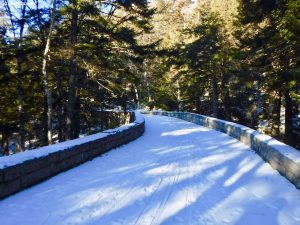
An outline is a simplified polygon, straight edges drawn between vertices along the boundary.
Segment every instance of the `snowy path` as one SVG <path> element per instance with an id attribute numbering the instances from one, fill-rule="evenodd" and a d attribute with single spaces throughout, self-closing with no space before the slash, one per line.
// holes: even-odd
<path id="1" fill-rule="evenodd" d="M 250 149 L 243 144 L 226 135 L 197 125 L 173 118 L 154 116 L 146 116 L 146 132 L 141 138 L 71 170 L 67 171 L 40 184 L 19 193 L 0 202 L 0 225 L 73 225 L 77 224 L 102 225 L 155 225 L 159 224 L 207 225 L 237 224 L 246 225 L 274 225 L 278 224 L 293 225 L 300 224 L 300 191 L 265 163 Z"/>

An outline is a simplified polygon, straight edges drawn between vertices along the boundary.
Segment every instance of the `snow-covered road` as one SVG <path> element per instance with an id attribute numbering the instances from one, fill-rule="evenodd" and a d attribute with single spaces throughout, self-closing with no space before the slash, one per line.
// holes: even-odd
<path id="1" fill-rule="evenodd" d="M 8 198 L 0 201 L 0 225 L 73 225 L 77 224 L 102 225 L 155 225 L 159 224 L 209 225 L 235 224 L 248 225 L 300 225 L 300 191 L 282 177 L 249 148 L 236 140 L 222 133 L 187 122 L 173 118 L 156 116 L 146 116 L 146 132 L 141 138 L 71 170 L 60 174 L 44 182 Z"/>

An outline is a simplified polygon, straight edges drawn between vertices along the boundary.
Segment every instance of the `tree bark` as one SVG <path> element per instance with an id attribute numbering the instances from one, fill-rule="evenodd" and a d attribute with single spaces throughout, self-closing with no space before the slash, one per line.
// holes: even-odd
<path id="1" fill-rule="evenodd" d="M 51 17 L 50 27 L 49 30 L 47 38 L 43 56 L 42 71 L 43 76 L 44 90 L 46 98 L 47 104 L 47 138 L 48 144 L 52 144 L 52 113 L 53 109 L 52 104 L 52 93 L 49 87 L 49 79 L 47 71 L 47 65 L 50 48 L 51 36 L 55 18 L 56 0 L 52 0 Z"/>
<path id="2" fill-rule="evenodd" d="M 150 84 L 147 72 L 144 72 L 144 75 L 146 83 L 147 90 L 148 100 L 149 103 L 152 103 L 153 101 L 152 95 L 150 89 Z"/>
<path id="3" fill-rule="evenodd" d="M 77 0 L 74 0 L 70 1 L 72 5 L 71 22 L 71 31 L 70 38 L 71 46 L 73 53 L 71 64 L 70 72 L 69 87 L 68 106 L 67 110 L 66 139 L 69 140 L 74 138 L 74 116 L 76 108 L 75 105 L 76 105 L 77 87 L 77 62 L 76 57 L 75 46 L 77 42 L 78 26 L 78 9 Z"/>
<path id="4" fill-rule="evenodd" d="M 231 120 L 230 104 L 230 100 L 229 88 L 226 88 L 226 84 L 228 84 L 229 80 L 229 74 L 227 73 L 222 73 L 221 79 L 220 92 L 222 100 L 222 106 L 224 110 L 224 119 L 229 120 Z"/>
<path id="5" fill-rule="evenodd" d="M 284 138 L 286 143 L 290 144 L 294 144 L 292 142 L 292 137 L 293 119 L 292 106 L 292 102 L 289 91 L 287 88 L 284 93 L 285 103 L 285 134 Z"/>
<path id="6" fill-rule="evenodd" d="M 216 118 L 218 118 L 218 94 L 217 77 L 215 76 L 213 76 L 211 80 L 212 84 L 212 102 L 213 116 Z"/>
<path id="7" fill-rule="evenodd" d="M 59 74 L 56 74 L 56 78 L 57 94 L 58 97 L 57 102 L 57 114 L 58 122 L 57 126 L 58 138 L 59 142 L 61 142 L 65 140 L 63 133 L 64 133 L 63 130 L 64 112 L 64 108 L 62 102 L 62 98 L 63 93 L 62 89 L 61 78 Z"/>
<path id="8" fill-rule="evenodd" d="M 177 105 L 178 111 L 181 111 L 182 109 L 182 102 L 180 89 L 180 85 L 178 80 L 176 80 L 176 95 Z"/>
<path id="9" fill-rule="evenodd" d="M 47 99 L 45 95 L 44 94 L 43 108 L 44 108 L 41 121 L 42 129 L 43 132 L 39 129 L 35 131 L 36 138 L 37 137 L 39 137 L 41 145 L 44 146 L 48 145 L 47 130 L 47 110 L 48 112 Z"/>
<path id="10" fill-rule="evenodd" d="M 22 64 L 24 60 L 23 49 L 22 50 L 23 40 L 23 36 L 25 21 L 25 15 L 26 11 L 27 1 L 25 0 L 23 3 L 21 12 L 20 27 L 19 41 L 17 47 L 16 52 L 17 60 L 18 80 L 18 89 L 19 109 L 19 127 L 20 125 L 19 136 L 20 150 L 24 152 L 25 146 L 25 119 L 24 104 L 25 106 L 24 97 L 24 93 L 22 80 L 23 72 Z"/>
<path id="11" fill-rule="evenodd" d="M 9 136 L 8 132 L 3 132 L 2 135 L 2 141 L 1 139 L 3 149 L 2 150 L 2 154 L 5 155 L 9 155 Z"/>
<path id="12" fill-rule="evenodd" d="M 24 104 L 25 106 L 24 97 L 24 93 L 22 80 L 23 72 L 22 64 L 24 60 L 23 49 L 22 47 L 23 43 L 23 35 L 25 23 L 25 17 L 27 4 L 27 0 L 22 1 L 21 10 L 21 14 L 20 19 L 17 20 L 18 24 L 14 24 L 16 23 L 15 19 L 13 19 L 13 15 L 9 5 L 8 0 L 4 0 L 4 3 L 5 9 L 8 14 L 10 19 L 12 32 L 14 37 L 17 66 L 17 80 L 18 86 L 17 84 L 18 96 L 19 104 L 18 108 L 19 114 L 19 141 L 20 149 L 22 152 L 25 148 L 25 121 Z M 17 41 L 15 29 L 19 28 L 19 38 Z"/>
<path id="13" fill-rule="evenodd" d="M 135 94 L 136 104 L 136 109 L 140 109 L 140 101 L 138 89 L 136 84 L 134 87 Z"/>
<path id="14" fill-rule="evenodd" d="M 18 108 L 19 112 L 19 139 L 20 149 L 22 152 L 25 148 L 25 121 L 24 104 L 25 106 L 24 97 L 24 93 L 22 79 L 23 67 L 22 69 L 23 57 L 21 52 L 20 54 L 21 48 L 18 47 L 17 54 L 17 67 L 18 75 L 17 79 L 18 83 L 18 96 L 19 104 Z"/>
<path id="15" fill-rule="evenodd" d="M 278 94 L 275 97 L 273 111 L 272 115 L 273 121 L 272 130 L 272 134 L 278 137 L 280 136 L 280 123 L 281 125 L 280 117 L 281 107 L 282 95 L 282 91 L 280 90 Z"/>
<path id="16" fill-rule="evenodd" d="M 75 102 L 75 112 L 73 118 L 74 118 L 73 125 L 73 138 L 78 138 L 80 133 L 80 100 L 77 96 Z"/>

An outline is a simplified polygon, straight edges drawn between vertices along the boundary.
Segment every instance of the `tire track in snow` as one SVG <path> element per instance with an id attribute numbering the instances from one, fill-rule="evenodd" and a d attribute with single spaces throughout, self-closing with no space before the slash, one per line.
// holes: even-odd
<path id="1" fill-rule="evenodd" d="M 4 200 L 0 201 L 0 217 L 1 225 L 39 225 L 43 224 L 52 225 L 73 225 L 77 224 L 86 225 L 156 225 L 183 225 L 222 225 L 237 224 L 252 225 L 254 220 L 257 225 L 269 224 L 300 225 L 300 200 L 299 191 L 276 173 L 268 166 L 256 168 L 244 173 L 240 169 L 241 159 L 250 155 L 255 158 L 255 154 L 240 143 L 214 131 L 206 132 L 194 132 L 191 125 L 173 118 L 153 117 L 146 118 L 148 125 L 146 135 L 142 138 L 127 146 L 121 147 L 121 151 L 110 152 L 110 159 L 101 158 L 95 159 L 95 163 L 88 163 L 56 176 L 53 180 L 44 182 Z M 195 146 L 188 156 L 184 150 L 181 155 L 174 150 L 177 146 Z M 180 170 L 173 167 L 177 162 L 187 165 L 185 170 Z M 161 154 L 167 158 L 159 163 Z M 245 152 L 241 156 L 240 151 Z"/>
<path id="2" fill-rule="evenodd" d="M 191 211 L 189 207 L 192 201 L 191 200 L 191 183 L 192 177 L 191 168 L 191 164 L 189 159 L 191 155 L 190 152 L 186 161 L 187 167 L 187 171 L 188 181 L 186 189 L 187 189 L 186 193 L 186 197 L 185 208 L 184 207 L 185 213 L 185 220 L 186 220 L 188 225 L 192 224 L 191 223 Z"/>
<path id="3" fill-rule="evenodd" d="M 145 185 L 150 182 L 148 182 L 150 178 L 143 175 L 144 174 L 139 174 L 139 176 L 135 178 L 135 182 L 130 184 L 130 185 L 134 187 L 127 191 L 122 195 L 118 195 L 118 193 L 116 193 L 116 195 L 113 199 L 111 206 L 105 207 L 105 209 L 108 209 L 103 213 L 103 217 L 96 221 L 99 222 L 103 222 L 103 220 L 107 220 L 106 216 L 104 215 L 109 215 L 115 211 L 118 206 L 120 206 L 120 202 L 131 202 L 129 201 L 133 199 L 132 198 L 137 192 L 137 191 L 141 190 L 141 187 L 146 187 L 150 185 Z M 148 163 L 151 164 L 156 163 L 158 168 L 161 165 L 163 165 L 162 161 L 165 160 L 162 156 L 158 161 L 154 161 L 154 159 L 152 163 Z M 162 182 L 162 178 L 155 189 L 155 190 L 158 189 Z M 164 170 L 168 170 L 168 169 L 171 165 L 172 164 L 168 164 L 166 169 Z M 120 189 L 120 187 L 128 185 L 128 183 L 119 186 Z M 146 188 L 144 188 L 144 191 L 146 191 Z"/>
<path id="4" fill-rule="evenodd" d="M 157 200 L 155 200 L 155 197 L 157 197 L 157 192 L 159 191 L 160 187 L 163 187 L 163 184 L 168 182 L 166 178 L 165 180 L 163 176 L 159 178 L 159 181 L 157 185 L 155 185 L 155 187 L 151 193 L 150 199 L 144 204 L 147 206 L 142 209 L 137 217 L 136 221 L 132 224 L 134 225 L 138 225 L 139 224 L 144 225 L 146 224 L 145 221 L 147 218 L 142 218 L 145 217 L 145 213 L 148 211 L 150 211 L 151 206 L 151 202 L 157 202 Z M 170 168 L 172 164 L 169 163 L 166 169 L 167 172 L 169 168 Z"/>
<path id="5" fill-rule="evenodd" d="M 159 184 L 152 194 L 150 199 L 149 200 L 146 204 L 146 206 L 141 212 L 134 224 L 135 225 L 144 225 L 148 224 L 150 225 L 154 225 L 157 220 L 159 220 L 163 213 L 170 198 L 179 179 L 179 178 L 182 174 L 183 169 L 179 169 L 178 166 L 174 173 L 174 175 L 167 178 L 162 177 L 160 178 L 161 180 Z M 164 188 L 167 187 L 167 188 L 163 193 L 159 193 L 160 189 L 160 187 Z M 172 163 L 169 163 L 168 167 L 171 167 Z M 155 206 L 154 204 L 158 202 L 160 203 Z M 174 161 L 176 160 L 170 160 L 170 162 Z M 149 213 L 146 212 L 151 212 L 149 216 Z M 176 159 L 178 158 L 177 156 Z M 154 205 L 155 207 L 153 208 Z"/>

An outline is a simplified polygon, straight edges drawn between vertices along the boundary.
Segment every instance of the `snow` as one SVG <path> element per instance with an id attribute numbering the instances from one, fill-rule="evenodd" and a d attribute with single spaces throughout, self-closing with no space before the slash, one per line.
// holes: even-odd
<path id="1" fill-rule="evenodd" d="M 97 133 L 98 134 L 89 135 L 85 137 L 79 138 L 72 140 L 59 143 L 48 146 L 46 146 L 32 150 L 30 150 L 12 155 L 1 157 L 0 158 L 0 169 L 2 169 L 9 166 L 13 166 L 35 158 L 37 158 L 44 157 L 50 154 L 58 151 L 62 151 L 73 147 L 79 145 L 99 139 L 107 136 L 110 134 L 120 132 L 124 130 L 128 129 L 133 126 L 144 121 L 144 119 L 140 112 L 136 111 L 135 114 L 136 118 L 134 122 L 120 126 L 120 127 L 112 129 Z"/>
<path id="2" fill-rule="evenodd" d="M 300 163 L 300 151 L 299 151 L 294 148 L 279 141 L 267 135 L 261 134 L 259 133 L 255 136 L 260 140 L 261 140 L 265 142 L 270 146 L 274 147 L 277 151 L 291 160 L 297 163 Z"/>
<path id="3" fill-rule="evenodd" d="M 238 127 L 245 131 L 249 134 L 253 134 L 257 139 L 266 143 L 270 146 L 274 147 L 277 151 L 291 160 L 297 163 L 300 163 L 300 151 L 296 150 L 296 149 L 277 140 L 267 135 L 259 133 L 259 132 L 248 127 L 238 124 L 231 122 L 213 118 L 212 117 L 208 117 L 211 119 L 215 119 L 216 121 L 220 121 L 228 125 L 232 125 L 233 126 Z"/>
<path id="4" fill-rule="evenodd" d="M 247 133 L 249 134 L 253 134 L 257 139 L 268 144 L 268 145 L 273 147 L 279 152 L 291 160 L 292 160 L 295 162 L 300 163 L 300 151 L 296 150 L 296 149 L 277 140 L 267 135 L 261 133 L 257 131 L 252 129 L 245 126 L 230 122 L 226 121 L 222 121 L 226 124 L 230 124 L 236 127 L 239 127 Z"/>
<path id="5" fill-rule="evenodd" d="M 179 224 L 196 225 L 231 225 L 235 224 L 248 225 L 278 225 L 300 225 L 300 191 L 274 170 L 247 146 L 225 134 L 175 118 L 149 115 L 146 117 L 146 131 L 142 137 L 128 144 L 109 152 L 102 156 L 56 176 L 33 187 L 0 201 L 0 225 L 76 225 L 175 225 Z"/>
<path id="6" fill-rule="evenodd" d="M 300 151 L 296 150 L 296 149 L 277 140 L 267 135 L 261 133 L 255 130 L 245 126 L 232 122 L 215 118 L 213 117 L 206 116 L 193 113 L 187 113 L 189 114 L 197 116 L 201 116 L 204 117 L 210 121 L 214 121 L 223 123 L 226 126 L 227 125 L 233 126 L 239 128 L 244 131 L 248 134 L 252 134 L 253 135 L 259 140 L 266 143 L 274 148 L 283 155 L 290 159 L 291 160 L 297 163 L 300 163 Z M 163 112 L 160 110 L 155 110 L 151 112 Z M 185 113 L 187 112 L 173 112 L 176 113 Z"/>

